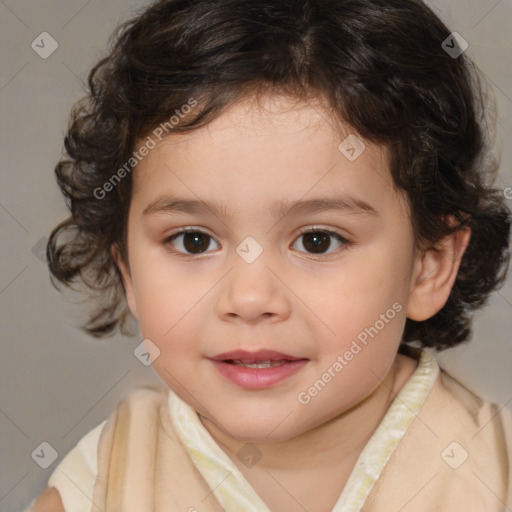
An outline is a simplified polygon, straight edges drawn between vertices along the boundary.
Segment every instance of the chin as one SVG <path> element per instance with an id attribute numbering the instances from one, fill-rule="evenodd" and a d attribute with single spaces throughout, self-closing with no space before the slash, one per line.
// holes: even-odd
<path id="1" fill-rule="evenodd" d="M 229 431 L 228 433 L 230 436 L 238 441 L 246 443 L 253 443 L 257 444 L 262 443 L 274 443 L 285 442 L 294 437 L 292 433 L 282 433 L 281 435 L 277 435 L 273 433 L 269 436 L 269 430 L 268 428 L 264 430 L 257 430 L 257 431 L 253 429 L 249 432 L 234 431 Z"/>
<path id="2" fill-rule="evenodd" d="M 293 425 L 293 430 L 290 428 L 291 424 L 287 422 L 283 422 L 283 418 L 277 418 L 271 421 L 259 419 L 260 421 L 250 418 L 245 421 L 237 421 L 231 417 L 222 425 L 218 425 L 222 430 L 232 438 L 245 443 L 267 443 L 284 442 L 301 433 L 297 431 L 297 424 Z"/>

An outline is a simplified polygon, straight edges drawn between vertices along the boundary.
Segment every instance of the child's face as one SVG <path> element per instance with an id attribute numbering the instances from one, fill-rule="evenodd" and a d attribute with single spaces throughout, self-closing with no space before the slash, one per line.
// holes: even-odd
<path id="1" fill-rule="evenodd" d="M 282 97 L 266 97 L 267 112 L 250 108 L 249 102 L 241 103 L 204 128 L 190 133 L 170 136 L 149 153 L 133 172 L 134 187 L 128 225 L 128 248 L 130 273 L 123 269 L 129 306 L 138 320 L 142 337 L 151 340 L 161 352 L 152 365 L 164 382 L 193 407 L 232 436 L 241 440 L 275 441 L 290 438 L 332 419 L 374 392 L 393 365 L 405 323 L 409 300 L 419 271 L 409 213 L 404 200 L 393 188 L 384 149 L 366 143 L 366 150 L 352 162 L 338 147 L 342 140 L 320 107 L 297 105 Z M 250 352 L 272 350 L 303 360 L 276 368 L 250 369 L 212 360 L 216 355 L 239 350 Z M 289 211 L 291 203 L 315 200 L 339 201 L 339 209 L 325 209 L 321 205 Z M 168 239 L 185 226 L 205 234 L 201 237 L 191 234 Z M 172 201 L 190 201 L 188 212 L 171 207 Z M 323 231 L 336 232 L 349 242 L 341 242 Z M 301 235 L 301 229 L 312 227 L 317 234 Z M 215 203 L 219 209 L 214 212 L 205 206 Z"/>

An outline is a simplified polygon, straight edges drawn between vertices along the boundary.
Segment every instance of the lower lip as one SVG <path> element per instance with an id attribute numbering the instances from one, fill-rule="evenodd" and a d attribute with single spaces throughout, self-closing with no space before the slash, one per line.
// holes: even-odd
<path id="1" fill-rule="evenodd" d="M 262 389 L 270 387 L 290 376 L 296 373 L 305 366 L 308 360 L 304 359 L 292 361 L 279 366 L 268 368 L 250 368 L 231 364 L 224 361 L 212 361 L 221 374 L 230 381 L 246 389 Z"/>

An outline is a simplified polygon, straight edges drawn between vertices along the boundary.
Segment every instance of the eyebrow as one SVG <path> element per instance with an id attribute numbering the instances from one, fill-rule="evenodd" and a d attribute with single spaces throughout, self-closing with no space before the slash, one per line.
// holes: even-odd
<path id="1" fill-rule="evenodd" d="M 368 203 L 360 199 L 350 196 L 344 196 L 342 197 L 320 197 L 306 200 L 292 201 L 277 201 L 271 206 L 270 211 L 276 218 L 280 218 L 286 215 L 303 215 L 321 212 L 322 211 L 337 211 L 342 213 L 355 214 L 363 214 L 375 216 L 379 216 L 379 213 Z M 233 217 L 227 210 L 225 205 L 215 201 L 210 202 L 206 201 L 178 198 L 169 196 L 164 196 L 150 203 L 143 211 L 143 215 L 148 215 L 160 213 L 166 213 L 205 214 L 209 211 L 218 216 L 228 219 Z"/>

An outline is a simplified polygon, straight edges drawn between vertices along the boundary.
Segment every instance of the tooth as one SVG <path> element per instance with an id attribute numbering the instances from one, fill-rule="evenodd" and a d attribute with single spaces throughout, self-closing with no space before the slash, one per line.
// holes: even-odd
<path id="1" fill-rule="evenodd" d="M 264 361 L 255 362 L 251 363 L 245 363 L 240 360 L 233 360 L 232 363 L 237 366 L 251 368 L 270 368 L 280 366 L 286 363 L 288 361 L 286 360 Z"/>

